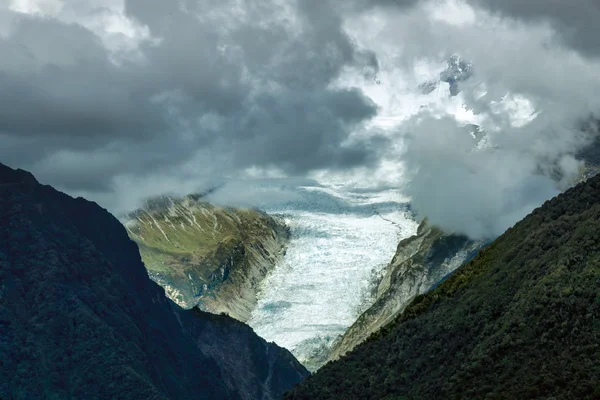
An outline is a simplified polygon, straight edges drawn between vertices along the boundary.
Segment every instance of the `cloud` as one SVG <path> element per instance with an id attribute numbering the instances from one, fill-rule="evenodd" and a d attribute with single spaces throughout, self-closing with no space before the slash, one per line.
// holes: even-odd
<path id="1" fill-rule="evenodd" d="M 0 141 L 0 158 L 7 163 L 33 170 L 45 181 L 70 191 L 97 193 L 116 190 L 117 179 L 141 179 L 178 170 L 197 169 L 199 182 L 209 175 L 239 175 L 249 168 L 276 169 L 288 174 L 303 175 L 318 169 L 344 169 L 378 164 L 378 149 L 385 144 L 385 137 L 350 137 L 378 112 L 377 105 L 356 88 L 339 88 L 331 85 L 344 67 L 377 72 L 377 60 L 370 51 L 359 48 L 345 33 L 333 1 L 286 2 L 274 0 L 251 2 L 227 1 L 223 2 L 128 0 L 120 8 L 116 1 L 59 2 L 19 1 L 1 11 L 3 16 L 10 19 L 10 26 L 0 38 L 0 50 L 4 56 L 0 62 Z"/>
<path id="2" fill-rule="evenodd" d="M 398 186 L 412 199 L 414 209 L 445 229 L 480 238 L 492 238 L 564 187 L 576 177 L 580 164 L 576 156 L 596 137 L 579 129 L 585 120 L 600 110 L 600 67 L 598 41 L 598 6 L 591 0 L 570 4 L 556 1 L 418 0 L 287 1 L 275 0 L 205 2 L 193 0 L 14 0 L 0 9 L 0 161 L 33 171 L 42 180 L 75 194 L 93 198 L 117 212 L 135 207 L 142 198 L 169 192 L 180 194 L 203 189 L 227 179 L 237 184 L 222 192 L 229 202 L 248 204 L 270 197 L 283 199 L 287 195 L 252 192 L 243 183 L 247 177 L 304 177 L 349 182 L 360 188 Z M 454 54 L 473 65 L 468 74 L 449 77 L 443 72 Z M 486 135 L 471 136 L 467 124 L 478 124 Z M 434 90 L 423 91 L 424 83 Z"/>
<path id="3" fill-rule="evenodd" d="M 304 179 L 283 179 L 256 180 L 238 180 L 232 179 L 224 181 L 218 188 L 207 197 L 207 200 L 214 204 L 225 206 L 242 207 L 268 209 L 279 208 L 282 204 L 297 203 L 303 201 L 302 197 L 298 192 L 297 188 L 306 185 L 317 185 L 316 182 Z"/>
<path id="4" fill-rule="evenodd" d="M 546 19 L 524 19 L 493 13 L 484 8 L 475 8 L 462 1 L 428 2 L 412 9 L 393 12 L 374 9 L 347 21 L 347 28 L 360 45 L 373 50 L 379 59 L 382 85 L 388 85 L 388 91 L 380 97 L 386 106 L 381 113 L 399 115 L 395 128 L 391 128 L 390 137 L 403 144 L 401 152 L 395 154 L 396 161 L 405 167 L 403 191 L 411 197 L 413 207 L 419 214 L 447 231 L 463 233 L 477 239 L 495 237 L 576 179 L 582 163 L 574 157 L 593 140 L 597 132 L 580 130 L 583 122 L 600 111 L 600 62 L 582 51 L 581 47 L 567 45 L 557 27 Z M 450 84 L 440 83 L 435 91 L 428 94 L 417 92 L 418 86 L 440 76 L 445 63 L 455 53 L 474 65 L 470 77 L 455 83 L 461 92 L 455 97 Z M 478 124 L 485 133 L 483 140 L 471 135 L 468 128 L 469 123 Z M 422 78 L 417 65 L 437 66 Z M 378 92 L 366 88 L 366 92 L 379 96 Z M 441 8 L 455 13 L 441 12 Z"/>
<path id="5" fill-rule="evenodd" d="M 527 1 L 513 0 L 498 1 L 492 0 L 471 0 L 472 4 L 483 7 L 497 13 L 519 20 L 527 22 L 549 22 L 558 34 L 558 38 L 566 45 L 570 46 L 584 54 L 594 57 L 600 57 L 600 43 L 597 39 L 600 34 L 600 26 L 598 22 L 600 18 L 600 3 L 595 0 L 582 0 L 572 3 L 559 0 L 531 0 Z"/>
<path id="6" fill-rule="evenodd" d="M 539 160 L 514 148 L 476 148 L 476 140 L 466 133 L 465 127 L 458 125 L 454 119 L 447 117 L 439 119 L 426 117 L 421 120 L 415 118 L 403 127 L 409 132 L 404 158 L 411 179 L 405 191 L 410 195 L 415 210 L 423 217 L 428 217 L 430 222 L 449 232 L 458 232 L 477 239 L 492 239 L 521 219 L 542 202 L 559 193 L 556 183 L 552 178 L 538 173 Z"/>

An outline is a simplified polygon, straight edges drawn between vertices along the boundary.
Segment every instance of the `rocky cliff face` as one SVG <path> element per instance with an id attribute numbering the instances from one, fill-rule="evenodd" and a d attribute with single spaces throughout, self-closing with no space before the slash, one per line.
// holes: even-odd
<path id="1" fill-rule="evenodd" d="M 151 278 L 164 288 L 171 299 L 184 308 L 191 308 L 197 305 L 203 310 L 215 313 L 223 312 L 241 321 L 246 321 L 256 304 L 256 295 L 260 283 L 284 253 L 289 233 L 282 220 L 256 210 L 238 209 L 227 209 L 213 206 L 203 201 L 200 196 L 193 195 L 180 199 L 166 197 L 151 202 L 144 208 L 129 215 L 124 223 L 131 238 L 139 245 L 142 258 Z"/>
<path id="2" fill-rule="evenodd" d="M 377 287 L 374 304 L 364 312 L 342 337 L 332 347 L 329 360 L 334 360 L 353 349 L 357 345 L 365 340 L 373 333 L 393 320 L 399 315 L 415 296 L 426 292 L 465 262 L 469 260 L 483 247 L 484 243 L 470 240 L 464 236 L 444 233 L 440 230 L 429 225 L 424 220 L 419 227 L 416 235 L 401 241 L 391 262 L 387 267 L 384 274 Z"/>
<path id="3" fill-rule="evenodd" d="M 107 399 L 278 399 L 284 391 L 308 373 L 288 351 L 267 343 L 246 326 L 226 316 L 215 316 L 197 311 L 185 311 L 166 298 L 163 289 L 149 279 L 136 246 L 117 219 L 96 204 L 80 198 L 74 199 L 47 186 L 40 185 L 30 173 L 13 169 L 0 165 L 0 399 Z"/>

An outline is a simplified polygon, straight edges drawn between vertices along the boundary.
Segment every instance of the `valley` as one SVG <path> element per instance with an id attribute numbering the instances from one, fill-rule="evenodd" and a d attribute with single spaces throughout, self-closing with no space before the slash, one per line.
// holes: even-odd
<path id="1" fill-rule="evenodd" d="M 315 184 L 284 187 L 287 194 L 285 201 L 259 203 L 257 208 L 236 208 L 212 205 L 210 201 L 219 195 L 218 191 L 212 196 L 189 195 L 182 198 L 165 197 L 148 201 L 145 207 L 127 215 L 124 224 L 131 238 L 137 243 L 150 277 L 164 288 L 171 299 L 184 308 L 191 308 L 197 305 L 203 310 L 215 313 L 225 313 L 248 324 L 262 337 L 290 350 L 308 368 L 315 371 L 328 359 L 331 347 L 375 300 L 376 282 L 381 279 L 399 241 L 416 233 L 417 226 L 405 200 L 397 190 L 354 192 L 343 187 Z M 277 186 L 266 189 L 283 190 Z"/>
<path id="2" fill-rule="evenodd" d="M 306 183 L 282 185 L 275 182 L 261 182 L 261 191 L 286 192 L 284 197 L 266 196 L 251 207 L 234 207 L 210 204 L 222 200 L 218 189 L 206 196 L 190 195 L 179 199 L 167 197 L 147 203 L 147 207 L 130 214 L 125 222 L 129 235 L 137 242 L 150 277 L 164 288 L 170 298 L 187 309 L 197 305 L 203 310 L 215 313 L 225 313 L 249 325 L 258 335 L 287 349 L 310 371 L 316 371 L 327 362 L 337 360 L 398 317 L 416 296 L 426 293 L 449 277 L 451 273 L 474 257 L 489 242 L 472 240 L 462 235 L 446 233 L 424 220 L 419 223 L 399 190 L 358 190 L 335 184 Z"/>
<path id="3" fill-rule="evenodd" d="M 600 400 L 600 252 L 600 0 L 556 1 L 431 0 L 221 1 L 185 0 L 0 0 L 0 245 L 0 400 L 553 400 Z"/>
<path id="4" fill-rule="evenodd" d="M 281 215 L 289 226 L 291 235 L 286 254 L 264 281 L 259 296 L 258 305 L 248 322 L 259 335 L 288 349 L 310 370 L 316 370 L 326 359 L 331 345 L 373 301 L 373 285 L 390 260 L 399 240 L 414 235 L 417 226 L 400 193 L 393 190 L 375 192 L 355 193 L 339 187 L 305 186 L 292 189 L 296 195 L 295 201 L 265 208 L 270 214 Z"/>

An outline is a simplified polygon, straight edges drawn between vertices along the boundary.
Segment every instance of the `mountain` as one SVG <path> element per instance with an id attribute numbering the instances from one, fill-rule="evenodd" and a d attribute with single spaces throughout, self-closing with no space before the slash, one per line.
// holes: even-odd
<path id="1" fill-rule="evenodd" d="M 164 290 L 149 279 L 135 243 L 129 239 L 125 229 L 117 219 L 96 204 L 81 198 L 74 199 L 48 186 L 40 185 L 31 174 L 21 170 L 14 170 L 0 164 L 0 399 L 276 399 L 308 373 L 288 351 L 261 339 L 248 327 L 230 317 L 207 314 L 199 310 L 183 310 L 165 297 Z"/>
<path id="2" fill-rule="evenodd" d="M 143 261 L 151 278 L 165 289 L 168 297 L 184 308 L 191 308 L 197 305 L 203 310 L 215 313 L 223 312 L 243 322 L 247 321 L 256 305 L 256 294 L 263 279 L 284 254 L 289 232 L 282 220 L 256 210 L 246 209 L 228 209 L 214 206 L 204 202 L 201 195 L 190 195 L 183 198 L 163 197 L 147 203 L 146 207 L 128 215 L 124 223 L 131 238 L 138 244 Z"/>
<path id="3" fill-rule="evenodd" d="M 400 316 L 339 360 L 326 365 L 287 394 L 286 399 L 543 399 L 600 398 L 600 318 L 600 217 L 600 176 L 595 176 L 547 202 L 497 239 L 433 290 L 415 298 Z"/>
<path id="4" fill-rule="evenodd" d="M 415 296 L 426 292 L 464 263 L 470 260 L 485 246 L 486 242 L 469 240 L 466 236 L 446 233 L 435 227 L 429 226 L 425 219 L 419 226 L 417 234 L 400 242 L 393 260 L 387 267 L 384 275 L 378 284 L 373 305 L 365 311 L 340 339 L 336 340 L 328 354 L 321 361 L 319 367 L 327 361 L 335 360 L 365 340 L 372 334 L 396 318 Z M 584 165 L 581 174 L 577 178 L 577 183 L 597 174 L 600 163 L 600 141 L 595 140 L 576 156 Z M 481 142 L 485 133 L 476 125 L 467 125 L 466 128 L 475 141 Z M 310 364 L 304 363 L 310 368 Z"/>
<path id="5" fill-rule="evenodd" d="M 439 82 L 444 82 L 449 84 L 450 97 L 457 96 L 460 92 L 460 82 L 466 81 L 468 79 L 473 75 L 473 67 L 472 63 L 466 61 L 457 55 L 452 55 L 447 61 L 447 68 L 439 74 L 439 80 L 434 80 L 423 83 L 419 85 L 420 91 L 424 94 L 428 94 L 435 90 L 439 86 Z"/>
<path id="6" fill-rule="evenodd" d="M 425 219 L 419 226 L 417 234 L 401 241 L 392 260 L 385 270 L 384 274 L 377 287 L 374 304 L 365 311 L 340 339 L 333 345 L 329 359 L 336 360 L 342 355 L 350 351 L 357 345 L 365 340 L 372 334 L 396 318 L 410 302 L 413 298 L 428 291 L 435 285 L 463 264 L 473 258 L 485 243 L 471 240 L 465 236 L 445 233 L 438 228 L 430 226 Z"/>

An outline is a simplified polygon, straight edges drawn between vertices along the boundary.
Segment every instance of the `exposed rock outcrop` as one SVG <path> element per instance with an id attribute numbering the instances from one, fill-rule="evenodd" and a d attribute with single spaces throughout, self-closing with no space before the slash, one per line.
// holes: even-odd
<path id="1" fill-rule="evenodd" d="M 74 199 L 47 186 L 40 185 L 31 174 L 20 170 L 13 170 L 0 164 L 0 398 L 7 399 L 279 399 L 284 391 L 308 373 L 287 350 L 266 342 L 240 322 L 225 316 L 216 316 L 196 310 L 185 311 L 166 298 L 163 289 L 149 279 L 136 246 L 117 219 L 96 204 L 80 198 Z"/>
<path id="2" fill-rule="evenodd" d="M 131 238 L 138 243 L 142 257 L 150 277 L 164 288 L 171 299 L 184 308 L 191 308 L 197 305 L 203 310 L 214 313 L 225 313 L 245 323 L 256 304 L 256 294 L 263 279 L 284 253 L 289 233 L 282 220 L 259 211 L 247 209 L 231 209 L 216 207 L 205 202 L 196 194 L 179 199 L 166 197 L 150 202 L 148 206 L 129 215 L 124 223 Z"/>
<path id="3" fill-rule="evenodd" d="M 377 287 L 374 304 L 364 312 L 342 337 L 332 347 L 329 359 L 333 360 L 350 351 L 357 345 L 365 340 L 372 334 L 396 318 L 415 296 L 426 292 L 465 262 L 471 259 L 483 247 L 484 243 L 471 240 L 461 235 L 447 234 L 423 221 L 419 227 L 416 235 L 401 241 L 391 262 L 386 268 L 385 272 Z"/>

